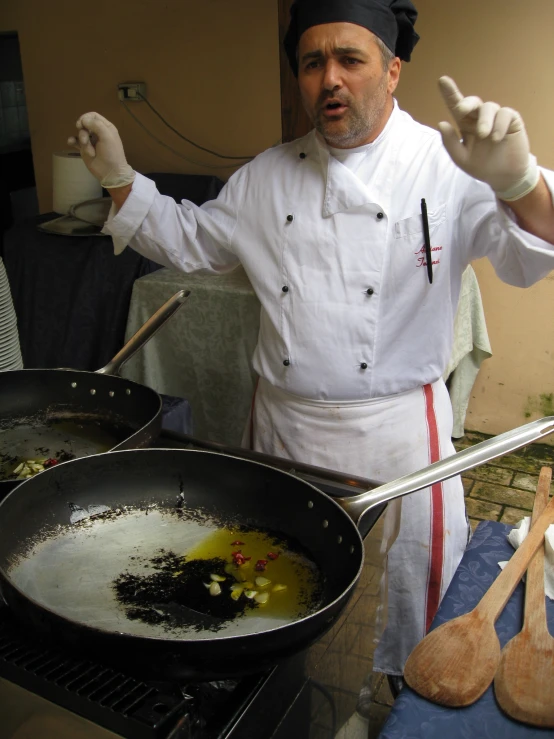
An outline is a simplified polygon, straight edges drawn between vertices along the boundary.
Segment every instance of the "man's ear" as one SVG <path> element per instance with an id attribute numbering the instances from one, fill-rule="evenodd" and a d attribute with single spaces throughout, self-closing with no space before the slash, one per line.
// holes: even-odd
<path id="1" fill-rule="evenodd" d="M 387 91 L 391 94 L 393 94 L 398 84 L 402 65 L 401 61 L 397 56 L 389 63 L 388 74 L 388 82 Z"/>

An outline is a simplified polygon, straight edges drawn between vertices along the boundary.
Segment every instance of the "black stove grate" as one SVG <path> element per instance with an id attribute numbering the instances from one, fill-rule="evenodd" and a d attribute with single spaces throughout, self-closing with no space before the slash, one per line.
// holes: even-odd
<path id="1" fill-rule="evenodd" d="M 141 739 L 156 739 L 167 736 L 173 726 L 186 715 L 192 699 L 174 686 L 173 691 L 164 689 L 153 683 L 143 682 L 122 673 L 87 660 L 81 660 L 59 650 L 45 649 L 17 627 L 7 607 L 0 607 L 0 676 L 17 684 L 112 731 Z"/>
<path id="2" fill-rule="evenodd" d="M 44 648 L 35 636 L 25 631 L 15 621 L 9 608 L 0 604 L 0 677 L 12 682 L 33 693 L 128 739 L 219 739 L 225 736 L 277 669 L 232 680 L 186 684 L 141 680 L 104 665 L 68 654 L 63 648 Z"/>

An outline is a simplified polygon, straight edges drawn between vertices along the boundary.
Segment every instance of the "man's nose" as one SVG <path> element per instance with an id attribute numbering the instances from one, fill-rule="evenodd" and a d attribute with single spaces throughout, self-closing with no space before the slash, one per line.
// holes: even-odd
<path id="1" fill-rule="evenodd" d="M 335 60 L 331 59 L 325 63 L 323 82 L 324 89 L 329 90 L 334 90 L 342 85 L 341 67 Z"/>

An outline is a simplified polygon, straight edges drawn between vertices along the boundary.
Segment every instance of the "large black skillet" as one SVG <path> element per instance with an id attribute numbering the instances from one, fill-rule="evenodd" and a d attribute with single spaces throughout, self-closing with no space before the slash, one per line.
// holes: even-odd
<path id="1" fill-rule="evenodd" d="M 152 389 L 117 376 L 122 365 L 144 345 L 180 307 L 189 295 L 189 291 L 181 290 L 166 302 L 136 333 L 106 366 L 94 372 L 65 369 L 25 369 L 0 373 L 0 498 L 19 483 L 14 472 L 23 460 L 80 457 L 116 449 L 131 449 L 145 445 L 160 433 L 162 401 L 159 394 Z"/>
<path id="2" fill-rule="evenodd" d="M 309 483 L 272 466 L 219 453 L 193 450 L 145 449 L 101 454 L 62 463 L 22 483 L 0 503 L 0 592 L 21 623 L 70 647 L 74 655 L 94 654 L 96 658 L 154 678 L 213 679 L 260 671 L 309 646 L 327 631 L 343 610 L 358 580 L 363 564 L 363 544 L 357 525 L 364 514 L 387 501 L 428 486 L 514 450 L 554 432 L 554 416 L 497 436 L 412 474 L 360 495 L 334 500 Z M 323 597 L 310 614 L 282 623 L 255 617 L 237 618 L 218 630 L 187 628 L 174 632 L 127 619 L 111 588 L 114 578 L 132 566 L 136 557 L 150 558 L 162 549 L 183 554 L 211 531 L 229 520 L 275 531 L 293 541 L 300 542 L 325 579 Z M 105 509 L 125 511 L 120 515 L 105 516 Z"/>

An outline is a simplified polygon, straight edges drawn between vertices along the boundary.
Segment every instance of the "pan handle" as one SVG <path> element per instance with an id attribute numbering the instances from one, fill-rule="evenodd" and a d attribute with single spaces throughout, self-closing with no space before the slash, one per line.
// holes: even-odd
<path id="1" fill-rule="evenodd" d="M 117 376 L 123 364 L 129 359 L 151 339 L 154 335 L 165 323 L 181 306 L 190 294 L 190 290 L 180 290 L 161 306 L 156 312 L 132 337 L 114 357 L 109 363 L 95 372 L 98 374 L 107 374 Z"/>
<path id="2" fill-rule="evenodd" d="M 412 493 L 447 479 L 513 451 L 554 432 L 554 416 L 549 416 L 535 421 L 491 438 L 433 464 L 419 471 L 407 475 L 356 496 L 335 499 L 353 520 L 357 524 L 364 513 L 378 505 L 407 494 Z"/>

